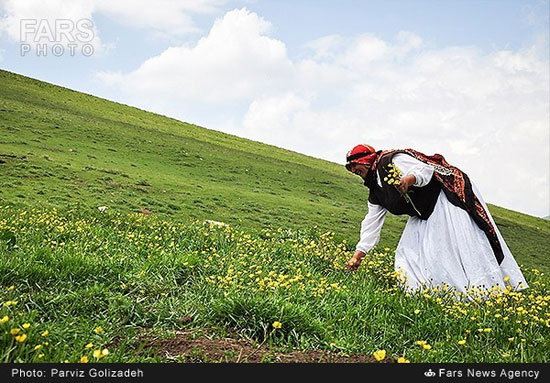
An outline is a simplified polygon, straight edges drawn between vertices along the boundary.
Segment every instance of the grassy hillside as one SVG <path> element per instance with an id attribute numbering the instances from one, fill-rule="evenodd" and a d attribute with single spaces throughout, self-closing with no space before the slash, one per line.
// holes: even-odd
<path id="1" fill-rule="evenodd" d="M 282 351 L 291 347 L 348 354 L 385 350 L 387 360 L 402 358 L 415 362 L 478 362 L 483 361 L 548 362 L 550 316 L 548 279 L 550 222 L 494 206 L 490 208 L 504 236 L 523 269 L 530 287 L 525 293 L 507 290 L 487 302 L 480 300 L 457 302 L 442 287 L 411 296 L 400 289 L 398 273 L 393 272 L 393 253 L 406 219 L 388 215 L 378 251 L 372 252 L 356 274 L 342 270 L 357 241 L 360 222 L 366 211 L 367 191 L 356 178 L 336 164 L 213 131 L 0 70 L 0 361 L 141 362 L 181 360 L 150 345 L 155 338 L 179 337 L 178 330 L 207 331 L 214 337 L 238 336 Z M 209 223 L 204 220 L 224 221 L 227 225 Z M 99 213 L 98 206 L 108 206 L 107 212 Z"/>
<path id="2" fill-rule="evenodd" d="M 271 146 L 202 128 L 186 123 L 0 70 L 0 204 L 67 208 L 76 206 L 91 210 L 104 205 L 117 212 L 138 212 L 143 208 L 160 215 L 177 219 L 209 219 L 256 229 L 269 225 L 293 228 L 317 227 L 336 232 L 336 239 L 346 239 L 351 246 L 357 241 L 360 223 L 366 211 L 367 190 L 356 176 L 350 175 L 342 166 Z M 549 271 L 548 246 L 550 235 L 550 222 L 500 208 L 491 206 L 495 219 L 519 262 L 545 271 Z M 406 221 L 405 217 L 387 216 L 380 247 L 395 246 Z"/>
<path id="3" fill-rule="evenodd" d="M 397 284 L 398 275 L 393 272 L 393 251 L 371 253 L 357 274 L 341 271 L 350 254 L 330 234 L 288 230 L 263 230 L 258 236 L 227 226 L 197 222 L 185 224 L 143 215 L 76 211 L 66 214 L 51 210 L 0 208 L 0 232 L 5 233 L 0 245 L 2 260 L 0 267 L 0 357 L 2 361 L 78 361 L 84 357 L 91 361 L 163 361 L 166 356 L 144 347 L 152 338 L 177 336 L 176 330 L 209 329 L 217 337 L 228 336 L 227 328 L 242 337 L 280 348 L 322 349 L 334 352 L 371 354 L 377 350 L 386 350 L 388 359 L 405 358 L 413 362 L 548 361 L 550 314 L 548 285 L 538 272 L 525 271 L 530 287 L 525 294 L 508 291 L 489 301 L 455 302 L 440 288 L 410 297 Z M 104 357 L 98 353 L 105 349 L 110 353 Z"/>

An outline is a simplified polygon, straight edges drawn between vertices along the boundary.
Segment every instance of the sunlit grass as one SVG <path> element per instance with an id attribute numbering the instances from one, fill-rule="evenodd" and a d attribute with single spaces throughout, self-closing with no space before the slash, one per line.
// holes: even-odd
<path id="1" fill-rule="evenodd" d="M 484 291 L 485 298 L 467 299 L 458 296 L 445 286 L 422 290 L 413 295 L 404 292 L 400 275 L 393 270 L 393 249 L 381 248 L 369 254 L 355 274 L 344 271 L 344 266 L 351 254 L 346 243 L 335 240 L 333 232 L 299 231 L 271 227 L 251 232 L 221 223 L 201 221 L 182 222 L 137 214 L 97 213 L 0 207 L 0 332 L 2 336 L 0 355 L 3 361 L 135 362 L 161 360 L 149 350 L 142 348 L 147 330 L 162 334 L 182 327 L 178 319 L 190 314 L 195 318 L 187 327 L 234 329 L 242 336 L 275 346 L 330 350 L 336 352 L 373 354 L 375 358 L 417 362 L 548 362 L 550 320 L 548 278 L 536 269 L 523 269 L 530 288 L 516 293 L 511 287 L 503 291 Z"/>

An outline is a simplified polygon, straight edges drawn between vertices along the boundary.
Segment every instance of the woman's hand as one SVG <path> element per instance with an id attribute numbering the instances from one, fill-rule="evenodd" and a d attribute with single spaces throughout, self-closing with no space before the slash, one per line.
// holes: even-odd
<path id="1" fill-rule="evenodd" d="M 408 188 L 413 185 L 416 181 L 416 177 L 411 174 L 404 177 L 400 179 L 400 184 L 396 186 L 399 191 L 403 194 L 407 192 Z"/>
<path id="2" fill-rule="evenodd" d="M 346 270 L 350 271 L 354 271 L 358 268 L 361 263 L 362 259 L 365 255 L 366 254 L 358 250 L 357 250 L 347 263 L 346 266 Z"/>

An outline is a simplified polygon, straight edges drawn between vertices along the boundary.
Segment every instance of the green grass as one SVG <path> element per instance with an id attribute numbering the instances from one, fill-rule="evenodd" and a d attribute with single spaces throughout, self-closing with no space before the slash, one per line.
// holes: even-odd
<path id="1" fill-rule="evenodd" d="M 366 212 L 367 190 L 356 176 L 349 174 L 342 166 L 271 146 L 210 130 L 0 70 L 0 167 L 2 174 L 0 181 L 0 203 L 24 207 L 29 206 L 54 207 L 64 209 L 76 207 L 90 211 L 104 205 L 117 212 L 139 212 L 141 206 L 164 217 L 209 219 L 242 225 L 257 230 L 269 224 L 297 229 L 316 226 L 320 229 L 335 231 L 337 239 L 353 244 L 358 240 L 360 222 Z M 549 272 L 548 247 L 550 235 L 550 222 L 490 205 L 494 217 L 519 263 Z M 388 215 L 379 245 L 395 247 L 407 218 Z"/>
<path id="2" fill-rule="evenodd" d="M 192 326 L 233 327 L 245 336 L 279 345 L 370 353 L 384 347 L 393 358 L 404 354 L 412 361 L 548 361 L 548 327 L 531 316 L 547 319 L 548 300 L 535 304 L 537 295 L 548 297 L 546 274 L 549 270 L 550 221 L 489 205 L 496 222 L 532 286 L 525 294 L 485 311 L 476 306 L 465 309 L 475 320 L 457 317 L 457 310 L 434 302 L 434 298 L 406 297 L 391 278 L 391 254 L 353 276 L 337 268 L 354 248 L 362 218 L 366 212 L 367 189 L 342 166 L 275 147 L 228 135 L 0 70 L 0 207 L 0 269 L 0 301 L 19 301 L 15 306 L 3 306 L 0 318 L 8 314 L 0 355 L 5 361 L 62 360 L 78 361 L 86 352 L 84 345 L 109 346 L 108 361 L 159 361 L 159 357 L 144 352 L 136 353 L 138 335 L 147 330 L 165 332 L 179 328 L 178 318 L 191 314 L 197 317 Z M 243 279 L 253 263 L 265 269 L 295 278 L 298 269 L 309 276 L 302 291 L 297 284 L 288 289 L 263 287 Z M 395 248 L 407 219 L 388 214 L 378 248 Z M 494 317 L 497 309 L 517 308 L 530 306 L 527 326 L 518 318 L 504 322 Z M 236 238 L 227 238 L 214 227 L 212 234 L 195 221 L 211 220 L 227 222 Z M 33 324 L 23 348 L 8 331 L 26 322 Z M 35 351 L 30 345 L 45 343 L 38 330 L 49 329 L 49 344 Z M 130 214 L 148 208 L 154 216 L 138 218 Z M 414 343 L 426 339 L 434 347 L 429 352 Z M 279 240 L 270 242 L 266 228 L 282 228 L 282 232 L 271 231 Z M 511 343 L 507 340 L 519 325 L 524 332 Z M 238 283 L 230 283 L 228 268 L 239 274 Z M 348 289 L 327 288 L 321 278 Z M 284 326 L 275 332 L 269 325 L 279 319 Z M 465 346 L 455 343 L 471 329 Z M 99 214 L 97 206 L 109 206 L 108 214 Z M 492 328 L 492 332 L 477 334 L 477 328 Z M 334 232 L 329 241 L 319 233 Z M 312 241 L 322 249 L 304 247 Z M 97 335 L 93 330 L 100 325 L 105 331 Z M 251 245 L 240 242 L 249 235 Z"/>
<path id="3" fill-rule="evenodd" d="M 393 270 L 393 253 L 387 250 L 373 252 L 356 273 L 342 271 L 350 252 L 329 233 L 272 228 L 253 235 L 235 227 L 219 226 L 199 221 L 179 222 L 135 214 L 131 215 L 70 212 L 62 214 L 53 210 L 18 210 L 0 207 L 0 229 L 4 239 L 0 244 L 3 260 L 0 266 L 0 318 L 7 316 L 8 320 L 0 325 L 0 356 L 3 361 L 79 361 L 83 355 L 94 361 L 93 351 L 107 348 L 110 354 L 100 361 L 146 362 L 163 360 L 144 345 L 147 333 L 168 334 L 182 328 L 235 329 L 241 336 L 278 347 L 297 347 L 301 349 L 322 349 L 348 353 L 370 353 L 383 348 L 392 360 L 403 356 L 414 362 L 479 362 L 483 361 L 548 362 L 550 320 L 548 280 L 534 269 L 525 273 L 531 288 L 525 293 L 507 293 L 488 301 L 455 301 L 448 292 L 428 290 L 413 296 L 404 293 Z M 21 343 L 9 332 L 15 328 L 29 337 Z M 180 325 L 180 318 L 191 315 L 195 318 L 190 324 Z M 432 347 L 429 351 L 418 345 L 423 340 Z M 274 321 L 282 322 L 280 330 L 273 327 Z M 47 329 L 48 336 L 40 336 Z"/>

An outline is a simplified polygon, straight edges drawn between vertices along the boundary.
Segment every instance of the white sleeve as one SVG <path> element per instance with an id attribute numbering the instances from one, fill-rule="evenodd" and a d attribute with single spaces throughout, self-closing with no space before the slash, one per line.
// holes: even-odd
<path id="1" fill-rule="evenodd" d="M 402 173 L 403 177 L 411 174 L 415 176 L 416 180 L 414 186 L 418 187 L 422 187 L 426 185 L 430 182 L 434 172 L 434 167 L 430 165 L 418 160 L 410 155 L 402 153 L 399 153 L 393 156 L 393 161 L 397 166 Z"/>
<path id="2" fill-rule="evenodd" d="M 368 211 L 362 222 L 361 226 L 360 239 L 356 246 L 356 250 L 359 250 L 366 254 L 377 244 L 380 238 L 380 234 L 385 218 L 387 211 L 385 208 L 379 205 L 368 202 Z"/>

